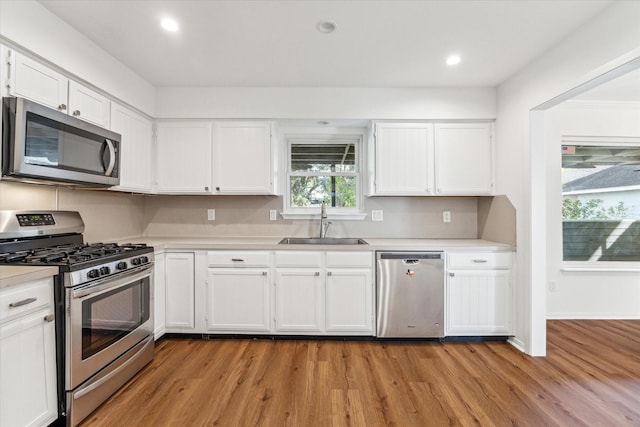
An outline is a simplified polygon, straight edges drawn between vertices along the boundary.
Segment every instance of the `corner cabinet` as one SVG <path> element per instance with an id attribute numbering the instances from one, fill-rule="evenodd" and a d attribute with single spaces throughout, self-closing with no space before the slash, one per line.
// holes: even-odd
<path id="1" fill-rule="evenodd" d="M 450 124 L 435 124 L 435 136 L 434 140 L 435 154 L 435 175 L 436 195 L 491 195 L 493 188 L 493 170 L 492 125 L 488 123 L 452 123 Z"/>
<path id="2" fill-rule="evenodd" d="M 58 415 L 57 400 L 57 385 L 53 291 L 52 279 L 48 278 L 0 289 L 0 409 L 0 426 L 45 426 L 56 420 Z"/>
<path id="3" fill-rule="evenodd" d="M 181 194 L 211 194 L 212 178 L 212 126 L 210 121 L 159 121 L 156 128 L 156 193 Z"/>
<path id="4" fill-rule="evenodd" d="M 509 252 L 449 252 L 447 256 L 446 305 L 446 336 L 489 336 L 493 335 L 504 336 L 513 334 L 513 296 L 512 273 L 513 254 Z"/>
<path id="5" fill-rule="evenodd" d="M 152 133 L 153 125 L 152 121 L 119 104 L 111 103 L 111 130 L 121 135 L 120 170 L 120 184 L 113 190 L 147 193 L 152 192 Z"/>
<path id="6" fill-rule="evenodd" d="M 492 123 L 487 122 L 471 123 L 396 123 L 375 122 L 373 155 L 375 160 L 371 163 L 374 167 L 373 179 L 371 184 L 370 195 L 381 196 L 472 196 L 493 194 L 493 164 Z"/>
<path id="7" fill-rule="evenodd" d="M 273 194 L 274 190 L 273 179 L 274 168 L 272 142 L 272 122 L 218 121 L 213 123 L 214 177 L 214 194 Z"/>

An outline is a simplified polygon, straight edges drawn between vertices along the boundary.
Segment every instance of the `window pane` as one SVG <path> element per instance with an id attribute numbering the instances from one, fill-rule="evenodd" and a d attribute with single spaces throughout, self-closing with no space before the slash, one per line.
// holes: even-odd
<path id="1" fill-rule="evenodd" d="M 345 143 L 341 144 L 291 144 L 291 170 L 296 171 L 319 172 L 355 172 L 355 145 L 351 143 Z"/>
<path id="2" fill-rule="evenodd" d="M 290 178 L 291 200 L 290 199 L 291 207 L 299 207 L 320 206 L 324 200 L 327 206 L 345 208 L 351 208 L 356 207 L 356 177 L 352 176 L 295 176 Z"/>
<path id="3" fill-rule="evenodd" d="M 563 260 L 568 261 L 640 261 L 640 250 L 638 246 L 640 239 L 640 147 L 621 146 L 569 145 L 562 147 L 562 180 L 563 202 L 562 207 L 563 229 Z"/>

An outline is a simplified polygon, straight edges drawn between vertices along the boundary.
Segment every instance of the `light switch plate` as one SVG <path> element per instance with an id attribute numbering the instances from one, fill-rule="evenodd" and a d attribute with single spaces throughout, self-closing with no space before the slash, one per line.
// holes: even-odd
<path id="1" fill-rule="evenodd" d="M 215 209 L 208 209 L 207 212 L 207 219 L 210 221 L 214 221 L 215 219 Z"/>
<path id="2" fill-rule="evenodd" d="M 372 210 L 371 213 L 371 220 L 374 221 L 383 221 L 383 210 Z"/>
<path id="3" fill-rule="evenodd" d="M 449 211 L 443 211 L 443 222 L 446 223 L 450 223 L 451 221 L 451 212 Z"/>
<path id="4" fill-rule="evenodd" d="M 277 211 L 275 210 L 270 210 L 269 217 L 270 220 L 272 221 L 276 221 L 277 219 Z"/>

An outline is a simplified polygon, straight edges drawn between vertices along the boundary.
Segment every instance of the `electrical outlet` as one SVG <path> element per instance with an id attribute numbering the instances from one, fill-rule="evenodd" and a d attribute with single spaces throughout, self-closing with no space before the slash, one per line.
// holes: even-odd
<path id="1" fill-rule="evenodd" d="M 371 220 L 374 221 L 383 221 L 383 211 L 381 210 L 372 210 L 371 213 Z"/>
<path id="2" fill-rule="evenodd" d="M 207 219 L 210 221 L 214 221 L 215 219 L 215 209 L 208 209 L 207 212 Z"/>
<path id="3" fill-rule="evenodd" d="M 443 211 L 443 222 L 446 223 L 450 223 L 451 221 L 451 212 L 449 211 Z"/>
<path id="4" fill-rule="evenodd" d="M 277 211 L 275 210 L 270 210 L 269 215 L 270 222 L 271 221 L 276 221 L 277 219 Z"/>

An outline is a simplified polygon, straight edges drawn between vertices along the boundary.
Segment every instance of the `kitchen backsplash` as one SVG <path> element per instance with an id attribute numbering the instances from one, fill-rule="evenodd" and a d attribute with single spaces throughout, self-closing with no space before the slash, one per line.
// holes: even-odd
<path id="1" fill-rule="evenodd" d="M 86 223 L 85 239 L 90 242 L 121 240 L 143 236 L 153 237 L 168 236 L 272 236 L 276 237 L 295 236 L 316 236 L 319 232 L 318 220 L 285 220 L 279 214 L 282 209 L 282 198 L 277 196 L 197 196 L 135 195 L 104 190 L 77 190 L 69 188 L 0 181 L 0 209 L 43 209 L 78 210 Z M 368 216 L 363 220 L 339 220 L 330 218 L 332 224 L 328 232 L 328 237 L 411 238 L 481 238 L 515 244 L 515 212 L 506 197 L 493 197 L 372 197 L 364 199 L 364 209 Z M 371 221 L 371 210 L 383 210 L 384 221 Z M 215 221 L 207 221 L 207 209 L 215 209 Z M 443 211 L 451 212 L 451 223 L 443 223 Z M 277 210 L 277 221 L 269 221 L 269 210 Z"/>
<path id="2" fill-rule="evenodd" d="M 319 232 L 319 220 L 285 220 L 279 214 L 282 210 L 282 198 L 274 196 L 154 196 L 145 198 L 145 235 L 150 237 L 161 236 L 316 236 Z M 365 220 L 339 220 L 330 218 L 331 224 L 327 237 L 429 238 L 476 238 L 478 233 L 477 208 L 477 198 L 370 197 L 364 199 L 364 210 L 368 215 Z M 371 221 L 371 210 L 383 210 L 384 221 L 379 222 Z M 443 211 L 451 211 L 451 223 L 442 223 Z M 215 209 L 215 221 L 207 221 L 207 209 Z M 269 221 L 269 210 L 277 210 L 277 221 Z"/>

